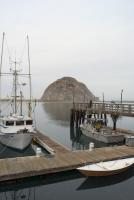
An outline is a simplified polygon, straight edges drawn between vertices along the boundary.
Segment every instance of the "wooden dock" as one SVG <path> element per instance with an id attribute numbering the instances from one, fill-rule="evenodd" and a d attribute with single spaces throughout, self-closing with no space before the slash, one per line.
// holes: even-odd
<path id="1" fill-rule="evenodd" d="M 74 103 L 73 108 L 74 106 L 75 110 L 85 110 L 89 112 L 96 113 L 101 113 L 110 114 L 114 113 L 118 114 L 117 113 L 121 115 L 122 116 L 127 116 L 134 117 L 134 104 L 120 103 L 114 103 L 98 102 L 94 102 L 92 103 Z"/>
<path id="2" fill-rule="evenodd" d="M 121 115 L 122 116 L 134 117 L 134 104 L 113 103 L 98 102 L 94 102 L 90 101 L 89 103 L 73 103 L 73 106 L 70 112 L 70 126 L 74 126 L 78 127 L 82 124 L 84 123 L 85 119 L 86 119 L 90 120 L 93 116 L 94 119 L 102 119 L 105 126 L 107 126 L 107 116 L 108 114 L 111 118 L 113 123 L 113 130 L 116 130 L 116 127 L 117 121 Z M 127 134 L 127 129 L 126 132 Z"/>
<path id="3" fill-rule="evenodd" d="M 36 156 L 18 157 L 16 158 L 0 159 L 0 181 L 16 180 L 19 179 L 34 176 L 48 174 L 76 169 L 78 167 L 84 165 L 82 164 L 91 163 L 95 163 L 101 161 L 111 160 L 121 158 L 131 157 L 134 156 L 134 147 L 121 146 L 107 147 L 95 149 L 92 151 L 87 150 L 77 151 L 73 151 L 73 152 L 62 145 L 58 144 L 57 142 L 42 134 L 38 132 L 38 133 L 35 134 L 35 140 L 44 143 L 55 153 L 52 157 L 39 156 L 41 157 Z"/>
<path id="4" fill-rule="evenodd" d="M 51 152 L 51 151 L 56 154 L 57 153 L 61 153 L 59 152 L 65 153 L 70 151 L 68 148 L 60 144 L 56 141 L 53 140 L 48 137 L 49 136 L 44 135 L 38 131 L 37 132 L 34 136 L 34 140 L 43 147 L 47 149 L 46 146 L 47 146 L 49 147 L 48 152 L 50 149 L 50 154 Z"/>

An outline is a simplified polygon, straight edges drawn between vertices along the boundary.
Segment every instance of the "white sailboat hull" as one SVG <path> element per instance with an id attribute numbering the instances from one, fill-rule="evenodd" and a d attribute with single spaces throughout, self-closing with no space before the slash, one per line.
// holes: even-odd
<path id="1" fill-rule="evenodd" d="M 0 135 L 0 142 L 3 144 L 7 146 L 15 149 L 22 150 L 24 149 L 30 144 L 33 137 L 33 134 L 28 132 L 29 133 L 18 133 L 8 134 L 4 134 Z"/>

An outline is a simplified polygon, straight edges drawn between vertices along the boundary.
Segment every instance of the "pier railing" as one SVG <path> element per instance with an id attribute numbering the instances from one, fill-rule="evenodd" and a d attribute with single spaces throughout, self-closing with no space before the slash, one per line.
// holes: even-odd
<path id="1" fill-rule="evenodd" d="M 123 104 L 117 103 L 106 103 L 98 102 L 94 102 L 92 103 L 74 103 L 74 108 L 77 110 L 86 110 L 90 112 L 90 111 L 94 113 L 108 113 L 106 114 L 118 113 L 124 116 L 129 116 L 134 117 L 134 104 L 125 104 L 121 103 Z"/>

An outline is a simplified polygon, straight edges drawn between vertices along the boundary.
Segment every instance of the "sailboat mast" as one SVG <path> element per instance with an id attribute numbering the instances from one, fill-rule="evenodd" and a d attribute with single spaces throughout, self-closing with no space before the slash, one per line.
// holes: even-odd
<path id="1" fill-rule="evenodd" d="M 16 115 L 17 111 L 17 74 L 16 65 L 16 61 L 15 59 L 15 64 L 14 77 L 14 112 Z"/>
<path id="2" fill-rule="evenodd" d="M 23 94 L 22 96 L 22 91 L 20 91 L 21 102 L 19 103 L 21 103 L 20 106 L 20 116 L 22 116 L 22 100 Z"/>
<path id="3" fill-rule="evenodd" d="M 1 55 L 0 68 L 0 101 L 1 99 L 1 88 L 2 90 L 1 85 L 1 79 L 2 69 L 3 57 L 3 53 L 4 43 L 5 33 L 3 32 L 2 42 Z M 0 102 L 0 116 L 1 114 L 1 100 Z"/>
<path id="4" fill-rule="evenodd" d="M 3 57 L 3 53 L 4 41 L 5 33 L 3 31 L 2 43 L 1 56 L 0 69 L 0 76 L 1 74 L 2 67 Z"/>
<path id="5" fill-rule="evenodd" d="M 28 52 L 28 57 L 29 71 L 29 91 L 30 89 L 29 94 L 29 117 L 31 117 L 32 108 L 31 105 L 32 97 L 31 84 L 31 66 L 30 59 L 29 46 L 29 37 L 27 34 L 27 38 Z"/>

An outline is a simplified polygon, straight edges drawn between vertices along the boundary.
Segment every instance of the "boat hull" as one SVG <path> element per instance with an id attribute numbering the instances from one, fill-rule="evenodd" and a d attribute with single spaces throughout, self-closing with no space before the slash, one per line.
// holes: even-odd
<path id="1" fill-rule="evenodd" d="M 127 158 L 125 159 L 118 160 L 112 161 L 102 162 L 88 165 L 81 167 L 77 168 L 77 170 L 81 172 L 83 175 L 88 176 L 109 176 L 121 173 L 127 170 L 133 166 L 134 164 L 134 158 Z"/>
<path id="2" fill-rule="evenodd" d="M 105 132 L 104 133 L 102 132 L 98 132 L 94 130 L 89 126 L 91 125 L 85 125 L 82 127 L 81 128 L 82 133 L 88 137 L 90 137 L 98 141 L 100 141 L 106 143 L 106 144 L 119 143 L 124 141 L 124 135 L 122 134 L 118 134 L 120 133 L 116 134 L 109 134 Z"/>
<path id="3" fill-rule="evenodd" d="M 92 171 L 88 170 L 90 171 L 85 170 L 81 170 L 79 169 L 80 172 L 85 176 L 109 176 L 118 174 L 128 170 L 130 167 L 133 167 L 131 166 L 127 166 L 129 167 L 126 167 L 122 169 L 117 170 L 105 171 Z"/>
<path id="4" fill-rule="evenodd" d="M 11 134 L 6 134 L 0 135 L 0 142 L 5 145 L 12 148 L 20 150 L 23 150 L 30 144 L 33 137 L 33 134 L 31 133 L 15 133 Z"/>

